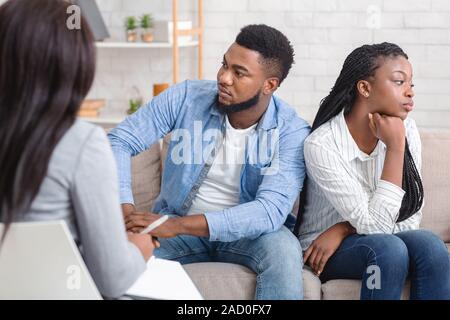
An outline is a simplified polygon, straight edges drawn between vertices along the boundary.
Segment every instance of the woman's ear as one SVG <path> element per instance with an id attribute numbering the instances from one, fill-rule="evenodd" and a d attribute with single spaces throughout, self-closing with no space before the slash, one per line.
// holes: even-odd
<path id="1" fill-rule="evenodd" d="M 357 89 L 360 95 L 364 97 L 365 98 L 369 98 L 371 90 L 371 86 L 369 82 L 365 80 L 361 80 L 357 82 Z"/>
<path id="2" fill-rule="evenodd" d="M 272 94 L 279 86 L 279 79 L 275 77 L 270 78 L 266 79 L 263 88 L 263 94 L 268 95 Z"/>

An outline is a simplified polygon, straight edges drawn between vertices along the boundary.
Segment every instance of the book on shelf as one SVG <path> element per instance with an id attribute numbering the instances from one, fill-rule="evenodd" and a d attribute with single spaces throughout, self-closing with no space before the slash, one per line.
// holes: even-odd
<path id="1" fill-rule="evenodd" d="M 105 104 L 105 100 L 103 99 L 87 99 L 85 100 L 84 100 L 81 106 L 81 110 L 97 110 L 103 108 Z"/>
<path id="2" fill-rule="evenodd" d="M 83 117 L 98 117 L 99 113 L 99 111 L 94 109 L 80 109 L 78 113 L 78 116 Z"/>
<path id="3" fill-rule="evenodd" d="M 100 109 L 104 107 L 105 103 L 105 99 L 87 99 L 83 101 L 83 102 L 78 113 L 78 116 L 85 117 L 98 117 L 99 115 Z"/>

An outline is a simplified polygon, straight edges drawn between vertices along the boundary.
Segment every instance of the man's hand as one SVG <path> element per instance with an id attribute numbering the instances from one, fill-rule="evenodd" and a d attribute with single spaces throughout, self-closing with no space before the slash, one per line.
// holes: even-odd
<path id="1" fill-rule="evenodd" d="M 182 234 L 202 237 L 209 237 L 209 229 L 206 217 L 202 214 L 198 214 L 196 215 L 178 217 L 174 217 L 169 219 L 161 225 L 149 233 L 152 237 L 171 238 Z M 139 233 L 140 232 L 153 222 L 160 218 L 162 216 L 157 214 L 148 212 L 137 212 L 133 204 L 124 203 L 122 206 L 122 210 L 127 231 L 135 233 Z"/>
<path id="2" fill-rule="evenodd" d="M 160 218 L 162 216 L 160 215 L 148 212 L 136 212 L 127 215 L 125 219 L 126 229 L 131 232 L 138 233 L 145 229 L 149 225 Z M 172 221 L 178 218 L 171 218 L 155 229 L 150 232 L 149 234 L 155 237 L 167 238 L 176 237 L 179 233 L 176 228 L 176 224 Z"/>
<path id="3" fill-rule="evenodd" d="M 145 229 L 149 225 L 153 222 L 161 217 L 160 215 L 148 212 L 137 212 L 133 204 L 125 203 L 121 205 L 124 219 L 127 231 L 133 233 L 138 233 Z M 155 237 L 161 237 L 165 238 L 174 237 L 177 235 L 172 229 L 167 230 L 168 221 L 162 224 L 165 225 L 165 228 L 161 228 L 161 226 L 149 233 Z M 174 224 L 170 223 L 172 226 Z"/>
<path id="4" fill-rule="evenodd" d="M 121 206 L 124 219 L 130 214 L 135 212 L 136 210 L 134 205 L 129 203 L 123 203 Z"/>
<path id="5" fill-rule="evenodd" d="M 331 227 L 318 236 L 309 247 L 305 252 L 303 257 L 305 264 L 308 264 L 319 277 L 322 272 L 328 260 L 336 251 L 339 247 L 343 240 L 349 235 L 355 233 L 355 229 L 347 222 L 343 222 L 335 225 Z"/>

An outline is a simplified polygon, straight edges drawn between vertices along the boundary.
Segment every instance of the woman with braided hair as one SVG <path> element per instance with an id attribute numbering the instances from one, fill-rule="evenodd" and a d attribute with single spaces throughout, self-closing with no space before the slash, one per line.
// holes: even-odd
<path id="1" fill-rule="evenodd" d="M 324 282 L 334 279 L 362 279 L 360 299 L 400 299 L 407 277 L 411 280 L 410 299 L 450 299 L 450 258 L 446 247 L 441 239 L 429 231 L 419 230 L 424 194 L 420 175 L 421 159 L 421 146 L 419 134 L 415 122 L 407 116 L 413 108 L 412 68 L 404 51 L 395 44 L 382 43 L 358 47 L 346 58 L 341 72 L 329 95 L 323 99 L 312 127 L 312 134 L 306 139 L 304 149 L 308 180 L 302 193 L 297 224 L 295 230 L 305 251 L 304 260 Z"/>

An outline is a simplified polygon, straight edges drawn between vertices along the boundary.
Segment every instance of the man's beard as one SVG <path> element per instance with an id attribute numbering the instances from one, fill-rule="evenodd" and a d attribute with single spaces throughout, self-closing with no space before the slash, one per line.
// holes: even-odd
<path id="1" fill-rule="evenodd" d="M 243 102 L 235 104 L 227 105 L 223 104 L 219 102 L 219 97 L 217 94 L 217 103 L 219 107 L 220 108 L 218 108 L 220 112 L 226 114 L 230 114 L 242 111 L 249 109 L 254 106 L 259 102 L 261 90 L 259 90 L 255 96 Z"/>

